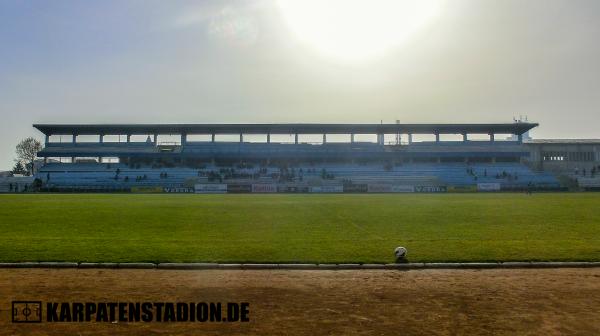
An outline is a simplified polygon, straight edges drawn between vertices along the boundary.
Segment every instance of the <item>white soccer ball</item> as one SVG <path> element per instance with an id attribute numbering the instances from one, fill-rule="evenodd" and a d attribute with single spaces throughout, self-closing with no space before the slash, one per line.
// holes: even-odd
<path id="1" fill-rule="evenodd" d="M 407 249 L 404 247 L 398 247 L 394 249 L 394 254 L 397 260 L 398 259 L 403 259 L 406 257 L 407 253 Z"/>

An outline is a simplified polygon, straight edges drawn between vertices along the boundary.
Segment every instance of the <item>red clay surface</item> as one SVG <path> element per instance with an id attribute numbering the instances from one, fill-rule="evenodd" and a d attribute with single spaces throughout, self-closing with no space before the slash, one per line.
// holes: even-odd
<path id="1" fill-rule="evenodd" d="M 600 268 L 588 269 L 442 270 L 386 271 L 274 271 L 204 270 L 200 271 L 41 269 L 0 269 L 0 335 L 146 335 L 153 334 L 176 335 L 469 335 L 600 335 Z M 246 323 L 76 323 L 15 324 L 11 322 L 11 300 L 35 300 L 61 302 L 113 302 L 117 301 L 250 302 L 250 322 Z"/>

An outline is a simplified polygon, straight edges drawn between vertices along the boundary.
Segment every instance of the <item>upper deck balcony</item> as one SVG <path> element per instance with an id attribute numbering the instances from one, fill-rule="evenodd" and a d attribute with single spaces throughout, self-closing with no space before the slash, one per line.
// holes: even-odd
<path id="1" fill-rule="evenodd" d="M 538 124 L 517 122 L 509 124 L 216 124 L 108 125 L 33 125 L 46 135 L 46 148 L 39 153 L 39 157 L 75 157 L 180 156 L 204 158 L 274 158 L 278 157 L 305 158 L 331 158 L 342 157 L 382 159 L 403 156 L 474 156 L 489 155 L 522 156 L 528 154 L 521 144 L 522 134 Z M 389 145 L 384 142 L 386 134 L 400 135 L 407 134 L 408 144 Z M 300 142 L 299 136 L 304 134 L 322 134 L 323 141 L 317 144 Z M 281 143 L 271 142 L 271 134 L 285 134 L 294 135 L 294 143 Z M 327 134 L 348 134 L 351 141 L 343 143 L 328 142 Z M 216 141 L 216 135 L 239 134 L 239 142 L 224 142 Z M 244 142 L 244 134 L 256 135 L 265 134 L 266 142 Z M 495 135 L 505 133 L 518 135 L 518 141 L 495 141 Z M 355 135 L 375 134 L 377 138 L 376 143 L 355 141 Z M 435 141 L 425 142 L 412 142 L 413 135 L 429 134 L 435 136 Z M 71 141 L 58 143 L 50 142 L 50 135 L 70 134 Z M 127 142 L 104 142 L 107 135 L 126 135 Z M 210 136 L 211 141 L 200 142 L 188 141 L 188 136 L 198 134 Z M 457 134 L 462 135 L 462 141 L 440 141 L 440 135 Z M 469 141 L 469 134 L 487 134 L 489 141 Z M 167 143 L 158 141 L 161 135 L 180 137 L 180 141 Z M 97 136 L 98 142 L 77 142 L 77 136 Z M 145 142 L 131 142 L 132 135 L 147 137 Z"/>
<path id="2" fill-rule="evenodd" d="M 244 158 L 249 159 L 258 158 L 295 158 L 302 159 L 337 158 L 392 159 L 400 156 L 411 157 L 438 157 L 525 156 L 529 153 L 522 144 L 512 141 L 469 141 L 465 142 L 418 142 L 402 145 L 381 145 L 370 142 L 338 143 L 313 144 L 309 143 L 267 143 L 237 142 L 188 142 L 183 145 L 171 143 L 160 143 L 156 145 L 148 143 L 51 143 L 37 155 L 41 157 L 165 157 L 174 156 L 204 158 Z"/>

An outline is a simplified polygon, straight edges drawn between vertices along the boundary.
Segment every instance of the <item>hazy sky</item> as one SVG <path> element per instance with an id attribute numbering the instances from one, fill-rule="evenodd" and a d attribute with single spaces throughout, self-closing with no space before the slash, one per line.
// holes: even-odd
<path id="1" fill-rule="evenodd" d="M 438 15 L 400 44 L 373 58 L 356 62 L 347 62 L 323 54 L 293 32 L 275 1 L 66 1 L 56 0 L 20 1 L 2 0 L 0 8 L 0 171 L 12 167 L 16 142 L 27 136 L 42 136 L 30 125 L 34 123 L 80 123 L 339 122 L 343 123 L 414 122 L 510 122 L 513 116 L 525 115 L 542 125 L 531 134 L 538 138 L 600 138 L 600 0 L 447 0 Z M 374 23 L 358 18 L 355 26 L 366 27 Z"/>

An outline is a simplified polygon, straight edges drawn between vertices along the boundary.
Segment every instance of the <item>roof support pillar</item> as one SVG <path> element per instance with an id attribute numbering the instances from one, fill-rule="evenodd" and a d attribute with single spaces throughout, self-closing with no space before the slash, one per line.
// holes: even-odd
<path id="1" fill-rule="evenodd" d="M 126 142 L 129 143 L 131 142 L 131 134 L 127 134 L 126 139 L 127 139 Z"/>
<path id="2" fill-rule="evenodd" d="M 215 140 L 215 133 L 212 133 L 211 136 L 211 142 L 213 142 L 214 144 Z"/>
<path id="3" fill-rule="evenodd" d="M 239 142 L 242 143 L 243 143 L 243 135 L 241 132 L 239 135 Z"/>
<path id="4" fill-rule="evenodd" d="M 462 133 L 463 138 L 463 142 L 469 141 L 468 140 L 468 138 L 467 133 Z"/>
<path id="5" fill-rule="evenodd" d="M 522 134 L 518 134 L 518 142 L 521 143 L 522 143 L 523 137 L 523 135 Z"/>
<path id="6" fill-rule="evenodd" d="M 185 145 L 187 142 L 187 134 L 183 133 L 181 135 L 181 145 Z"/>
<path id="7" fill-rule="evenodd" d="M 408 143 L 411 144 L 412 144 L 413 141 L 412 136 L 413 136 L 412 133 L 409 133 L 408 136 Z"/>
<path id="8" fill-rule="evenodd" d="M 101 145 L 104 141 L 104 136 L 105 135 L 101 134 L 99 136 L 99 143 L 101 143 Z"/>
<path id="9" fill-rule="evenodd" d="M 295 144 L 298 144 L 298 139 L 299 137 L 297 133 L 295 135 Z"/>
<path id="10" fill-rule="evenodd" d="M 495 141 L 495 137 L 494 133 L 490 133 L 489 132 L 490 142 L 494 142 Z"/>
<path id="11" fill-rule="evenodd" d="M 267 143 L 270 143 L 270 133 L 267 133 Z"/>
<path id="12" fill-rule="evenodd" d="M 157 144 L 158 134 L 154 134 L 153 137 L 153 143 L 156 145 Z"/>
<path id="13" fill-rule="evenodd" d="M 354 143 L 354 133 L 351 133 L 351 143 Z"/>
<path id="14" fill-rule="evenodd" d="M 72 143 L 75 144 L 76 142 L 77 135 L 75 134 L 73 134 L 72 137 Z"/>
<path id="15" fill-rule="evenodd" d="M 435 134 L 436 143 L 439 143 L 440 141 L 440 134 L 441 133 L 437 132 Z"/>
<path id="16" fill-rule="evenodd" d="M 50 136 L 49 134 L 45 134 L 45 145 L 46 145 L 50 142 L 49 140 Z"/>
<path id="17" fill-rule="evenodd" d="M 327 143 L 327 136 L 324 132 L 323 136 L 323 140 L 322 143 L 325 144 Z"/>

